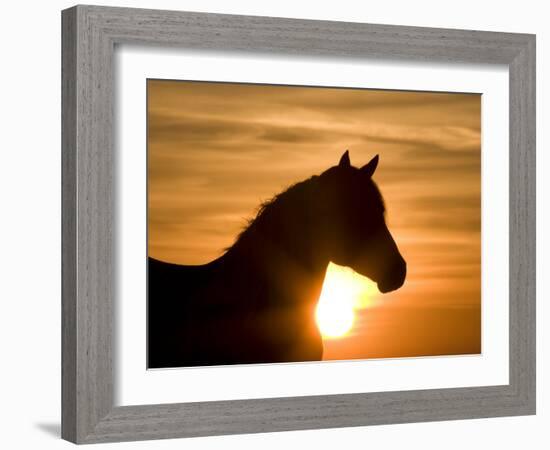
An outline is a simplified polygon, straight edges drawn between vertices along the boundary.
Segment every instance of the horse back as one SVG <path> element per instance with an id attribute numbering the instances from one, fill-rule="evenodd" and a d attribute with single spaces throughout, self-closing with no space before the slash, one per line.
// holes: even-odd
<path id="1" fill-rule="evenodd" d="M 208 265 L 202 266 L 189 266 L 167 263 L 148 257 L 147 311 L 148 347 L 148 366 L 152 368 L 170 365 L 170 360 L 176 357 L 178 353 L 177 342 L 181 342 L 182 336 L 178 335 L 186 321 L 190 320 L 190 310 L 195 294 L 202 286 L 208 282 L 210 271 Z"/>

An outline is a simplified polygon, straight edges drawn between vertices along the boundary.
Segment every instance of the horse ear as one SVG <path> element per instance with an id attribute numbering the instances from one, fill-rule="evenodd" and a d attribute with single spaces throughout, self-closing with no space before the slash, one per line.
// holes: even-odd
<path id="1" fill-rule="evenodd" d="M 338 166 L 341 167 L 350 167 L 351 165 L 349 154 L 349 152 L 347 149 L 340 159 Z"/>
<path id="2" fill-rule="evenodd" d="M 361 173 L 367 175 L 368 177 L 372 177 L 377 167 L 379 159 L 379 155 L 376 155 L 372 160 L 360 169 Z"/>

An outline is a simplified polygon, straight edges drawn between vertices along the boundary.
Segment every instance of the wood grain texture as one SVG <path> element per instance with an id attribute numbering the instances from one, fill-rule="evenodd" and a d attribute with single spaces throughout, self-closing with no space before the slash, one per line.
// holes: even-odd
<path id="1" fill-rule="evenodd" d="M 76 10 L 72 9 L 62 15 L 62 33 L 63 37 L 62 48 L 62 225 L 62 404 L 62 436 L 72 441 L 76 440 L 76 329 L 76 310 L 77 306 L 76 281 L 77 258 L 76 253 L 76 105 L 76 62 L 77 58 L 76 49 Z"/>
<path id="2" fill-rule="evenodd" d="M 510 174 L 509 195 L 510 215 L 509 226 L 510 264 L 509 268 L 510 316 L 510 384 L 518 390 L 518 396 L 535 412 L 536 396 L 536 348 L 535 344 L 536 330 L 535 308 L 536 304 L 536 204 L 536 173 L 535 169 L 536 145 L 535 40 L 533 39 L 524 47 L 509 65 L 510 79 L 510 145 L 509 166 Z"/>
<path id="3" fill-rule="evenodd" d="M 535 39 L 533 35 L 381 25 L 86 6 L 77 6 L 62 12 L 62 79 L 63 87 L 62 190 L 63 218 L 62 344 L 63 350 L 62 437 L 73 442 L 85 443 L 352 426 L 531 414 L 535 413 Z M 116 44 L 142 44 L 208 50 L 359 59 L 372 58 L 508 65 L 510 77 L 510 385 L 499 386 L 378 393 L 370 393 L 159 405 L 113 407 L 113 329 L 115 268 L 113 246 L 115 196 L 113 175 L 115 159 L 113 113 L 113 55 Z"/>

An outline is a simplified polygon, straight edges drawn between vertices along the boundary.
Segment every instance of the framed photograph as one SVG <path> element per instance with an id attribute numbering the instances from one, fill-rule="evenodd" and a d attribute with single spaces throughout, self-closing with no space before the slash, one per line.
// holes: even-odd
<path id="1" fill-rule="evenodd" d="M 62 12 L 63 150 L 62 437 L 76 444 L 535 414 L 535 39 L 534 35 L 88 6 L 76 6 Z"/>

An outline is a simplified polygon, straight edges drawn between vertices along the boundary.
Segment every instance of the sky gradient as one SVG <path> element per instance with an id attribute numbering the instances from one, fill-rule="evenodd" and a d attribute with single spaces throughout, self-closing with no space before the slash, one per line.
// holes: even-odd
<path id="1" fill-rule="evenodd" d="M 379 153 L 380 163 L 374 177 L 386 201 L 388 226 L 408 266 L 407 280 L 401 289 L 386 295 L 372 294 L 367 306 L 358 310 L 356 321 L 349 335 L 336 339 L 325 339 L 324 359 L 347 359 L 481 353 L 481 95 L 371 90 L 148 80 L 148 256 L 179 264 L 202 264 L 217 258 L 231 244 L 261 203 L 292 184 L 335 165 L 345 149 L 349 149 L 352 164 L 359 167 Z"/>

